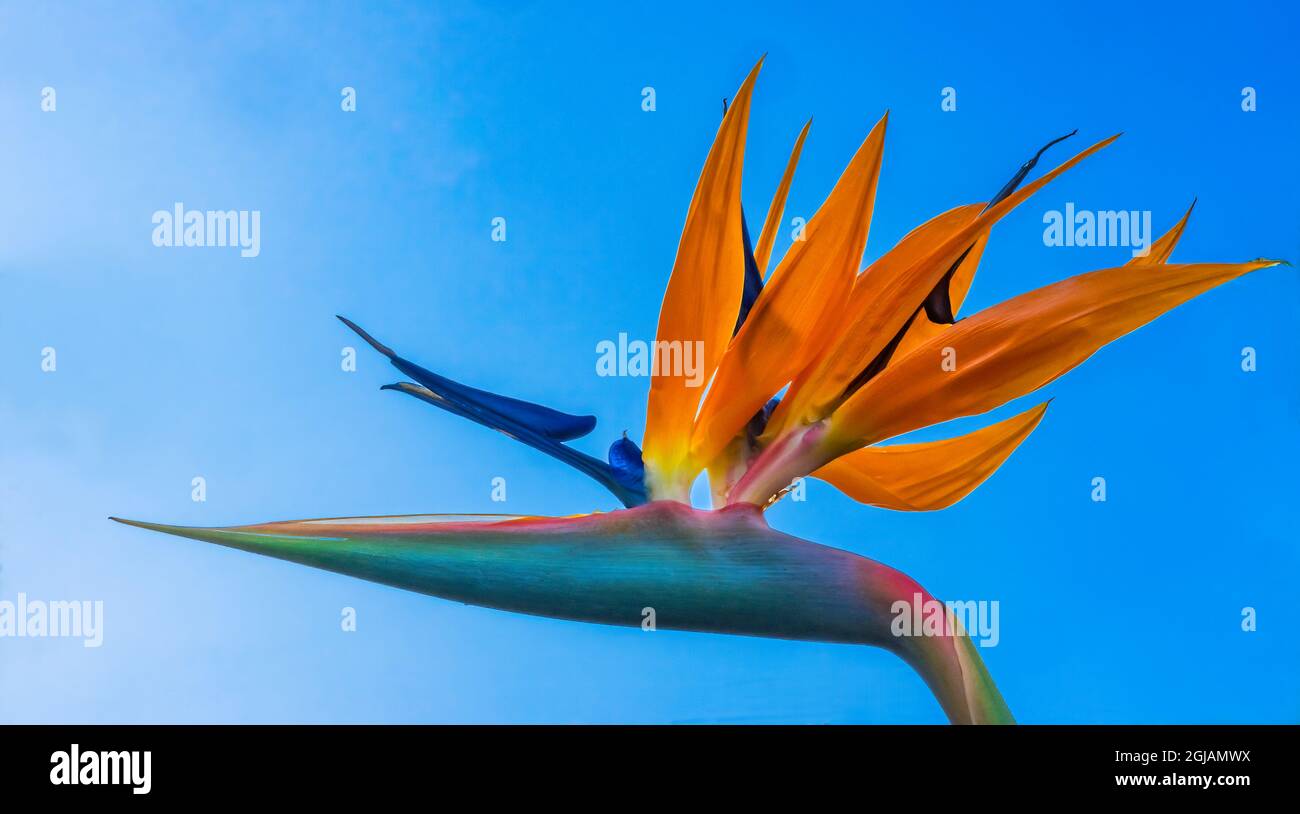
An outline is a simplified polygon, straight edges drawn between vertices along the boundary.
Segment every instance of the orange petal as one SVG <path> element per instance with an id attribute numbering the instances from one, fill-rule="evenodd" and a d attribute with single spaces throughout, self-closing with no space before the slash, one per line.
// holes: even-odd
<path id="1" fill-rule="evenodd" d="M 932 218 L 909 232 L 896 245 L 856 278 L 847 306 L 848 313 L 857 313 L 866 308 L 865 299 L 871 296 L 870 286 L 866 284 L 867 274 L 873 274 L 875 279 L 887 279 L 933 251 L 935 246 L 941 244 L 975 219 L 984 206 L 981 202 L 957 207 Z M 810 365 L 801 372 L 771 418 L 764 436 L 765 440 L 773 439 L 785 430 L 790 419 L 804 414 L 814 390 L 806 385 L 814 376 L 822 373 L 827 363 L 824 359 L 821 364 Z M 920 300 L 914 306 L 920 308 Z"/>
<path id="2" fill-rule="evenodd" d="M 803 145 L 811 125 L 811 118 L 804 126 L 797 139 L 778 187 L 766 216 L 755 252 L 756 265 L 761 276 L 765 275 L 783 214 L 788 194 Z"/>
<path id="3" fill-rule="evenodd" d="M 859 502 L 900 511 L 928 511 L 946 508 L 962 499 L 993 474 L 1039 423 L 1048 406 L 1044 403 L 1018 415 L 963 436 L 926 443 L 866 447 L 839 458 L 814 472 L 812 476 L 825 480 Z"/>
<path id="4" fill-rule="evenodd" d="M 743 293 L 744 267 L 740 189 L 745 139 L 753 85 L 762 64 L 761 58 L 743 83 L 725 115 L 698 182 L 687 216 L 673 269 L 662 304 L 657 332 L 655 373 L 650 386 L 643 453 L 651 486 L 662 496 L 683 497 L 694 474 L 686 460 L 691 429 L 705 384 L 730 338 Z M 686 352 L 692 354 L 690 367 L 700 375 L 692 378 L 686 364 Z M 670 346 L 675 352 L 659 353 Z"/>
<path id="5" fill-rule="evenodd" d="M 1167 263 L 1174 249 L 1181 237 L 1187 222 L 1195 206 L 1195 199 L 1192 204 L 1179 222 L 1153 244 L 1145 256 L 1134 257 L 1127 265 L 1131 266 L 1154 265 Z"/>
<path id="6" fill-rule="evenodd" d="M 878 355 L 899 332 L 952 265 L 972 244 L 1000 218 L 1052 180 L 1085 158 L 1113 142 L 1119 136 L 1113 136 L 1092 146 L 990 207 L 920 257 L 906 264 L 875 264 L 864 273 L 858 284 L 865 287 L 862 296 L 854 296 L 838 339 L 821 358 L 817 367 L 803 380 L 798 392 L 792 389 L 800 409 L 792 407 L 787 422 L 812 422 L 825 417 L 841 403 L 850 384 Z"/>
<path id="7" fill-rule="evenodd" d="M 981 235 L 958 267 L 950 283 L 950 298 L 954 314 L 958 313 L 970 287 L 990 234 L 986 232 Z M 912 350 L 951 327 L 947 324 L 937 324 L 930 321 L 922 310 L 917 316 L 905 334 L 894 354 L 893 359 L 900 359 Z"/>
<path id="8" fill-rule="evenodd" d="M 887 119 L 887 113 L 870 133 L 815 216 L 807 224 L 804 238 L 792 246 L 759 296 L 746 322 L 727 348 L 696 422 L 691 452 L 693 459 L 707 462 L 720 453 L 752 417 L 829 340 L 865 249 L 881 162 Z"/>
<path id="9" fill-rule="evenodd" d="M 1253 270 L 1274 265 L 1276 261 L 1260 260 L 1242 264 L 1195 264 L 1113 268 L 1081 275 L 1018 296 L 963 320 L 893 364 L 867 383 L 832 415 L 825 455 L 842 453 L 925 426 L 987 411 L 1047 384 L 1084 361 L 1099 348 L 1203 292 Z"/>

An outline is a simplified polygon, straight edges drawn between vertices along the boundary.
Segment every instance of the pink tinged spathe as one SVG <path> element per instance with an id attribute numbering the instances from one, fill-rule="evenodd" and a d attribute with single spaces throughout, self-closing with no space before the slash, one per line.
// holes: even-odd
<path id="1" fill-rule="evenodd" d="M 659 501 L 632 509 L 562 518 L 429 516 L 311 520 L 225 528 L 195 528 L 122 521 L 140 527 L 214 543 L 448 599 L 503 610 L 578 621 L 640 627 L 644 608 L 654 608 L 657 628 L 871 645 L 893 651 L 919 672 L 953 723 L 1007 723 L 1014 722 L 970 638 L 961 634 L 902 638 L 891 631 L 894 602 L 930 594 L 902 572 L 850 552 L 813 543 L 771 529 L 755 506 L 738 506 L 704 512 L 673 501 Z"/>

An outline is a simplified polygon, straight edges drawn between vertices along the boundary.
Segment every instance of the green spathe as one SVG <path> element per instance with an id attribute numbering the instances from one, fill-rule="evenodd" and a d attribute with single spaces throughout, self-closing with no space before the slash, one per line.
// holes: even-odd
<path id="1" fill-rule="evenodd" d="M 954 722 L 1011 722 L 1011 715 L 967 636 L 897 637 L 890 630 L 895 600 L 931 596 L 911 578 L 889 567 L 847 551 L 813 543 L 770 529 L 758 508 L 747 505 L 706 512 L 667 500 L 630 509 L 575 517 L 429 522 L 429 518 L 359 518 L 282 523 L 215 529 L 178 527 L 125 521 L 133 525 L 283 559 L 460 602 L 505 610 L 579 621 L 640 627 L 650 607 L 657 628 L 871 645 L 886 648 L 914 666 Z"/>

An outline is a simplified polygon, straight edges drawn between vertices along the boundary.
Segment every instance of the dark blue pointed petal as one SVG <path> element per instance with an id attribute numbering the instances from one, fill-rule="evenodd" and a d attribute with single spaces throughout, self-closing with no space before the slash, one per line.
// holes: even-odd
<path id="1" fill-rule="evenodd" d="M 346 318 L 339 316 L 340 320 L 381 353 L 388 357 L 393 365 L 443 399 L 486 418 L 491 415 L 499 416 L 557 441 L 567 441 L 587 435 L 596 425 L 596 417 L 571 415 L 543 406 L 466 386 L 435 373 L 404 359 L 372 337 L 357 325 Z"/>
<path id="2" fill-rule="evenodd" d="M 927 297 L 924 303 L 926 314 L 930 321 L 936 324 L 953 324 L 956 320 L 952 305 L 950 295 L 951 280 L 957 269 L 965 259 L 970 250 L 969 247 L 953 264 L 941 280 Z M 1041 156 L 1052 146 L 1076 134 L 1076 130 L 1070 133 L 1048 142 L 1030 159 L 1022 165 L 1014 175 L 987 204 L 984 211 L 1000 202 L 1013 193 L 1036 165 Z"/>
<path id="3" fill-rule="evenodd" d="M 1031 159 L 1024 163 L 1016 173 L 999 191 L 989 202 L 985 207 L 985 211 L 1003 200 L 1014 192 L 1027 176 L 1030 171 L 1034 168 L 1041 157 L 1049 148 L 1078 133 L 1077 129 L 1070 133 L 1057 138 L 1044 145 Z"/>
<path id="4" fill-rule="evenodd" d="M 625 484 L 616 478 L 611 465 L 573 449 L 528 427 L 519 424 L 508 418 L 493 416 L 485 420 L 482 412 L 471 408 L 467 409 L 421 385 L 403 382 L 384 386 L 380 389 L 402 392 L 452 413 L 493 429 L 567 464 L 594 479 L 607 489 L 628 508 L 648 502 L 644 485 Z"/>
<path id="5" fill-rule="evenodd" d="M 771 416 L 780 402 L 780 397 L 773 397 L 761 408 L 755 414 L 746 425 L 745 433 L 751 447 L 756 447 L 758 439 L 764 432 Z"/>
<path id="6" fill-rule="evenodd" d="M 737 321 L 733 332 L 733 336 L 738 333 L 763 288 L 763 279 L 754 257 L 751 239 L 746 220 L 742 208 L 742 235 L 745 266 L 745 275 L 743 293 Z"/>
<path id="7" fill-rule="evenodd" d="M 628 488 L 645 490 L 645 472 L 641 449 L 625 435 L 613 443 L 609 449 L 608 456 L 613 476 L 619 483 Z"/>

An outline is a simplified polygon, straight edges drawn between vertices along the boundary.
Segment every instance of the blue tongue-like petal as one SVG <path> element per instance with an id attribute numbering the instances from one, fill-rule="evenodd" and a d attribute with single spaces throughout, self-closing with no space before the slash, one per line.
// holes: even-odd
<path id="1" fill-rule="evenodd" d="M 565 441 L 582 437 L 590 433 L 596 425 L 596 417 L 572 415 L 543 406 L 477 389 L 453 381 L 402 358 L 345 317 L 339 316 L 340 320 L 359 335 L 374 348 L 389 358 L 394 367 L 414 379 L 446 402 L 489 419 L 491 415 L 499 416 L 554 440 Z M 491 426 L 490 421 L 479 421 Z"/>
<path id="2" fill-rule="evenodd" d="M 386 385 L 382 389 L 402 392 L 464 418 L 497 431 L 566 463 L 599 482 L 628 507 L 642 505 L 648 500 L 643 477 L 635 479 L 624 473 L 616 474 L 610 464 L 566 446 L 560 441 L 587 434 L 595 424 L 595 418 L 569 415 L 540 406 L 466 387 L 403 359 L 352 322 L 340 316 L 341 320 L 377 350 L 389 358 L 395 367 L 421 382 Z"/>
<path id="3" fill-rule="evenodd" d="M 422 385 L 403 382 L 395 384 L 384 385 L 381 389 L 405 393 L 447 411 L 496 430 L 514 439 L 567 464 L 597 481 L 629 508 L 649 502 L 643 479 L 634 482 L 617 474 L 609 464 L 535 432 L 506 419 L 497 419 L 491 422 L 483 420 L 482 416 L 453 404 Z"/>

